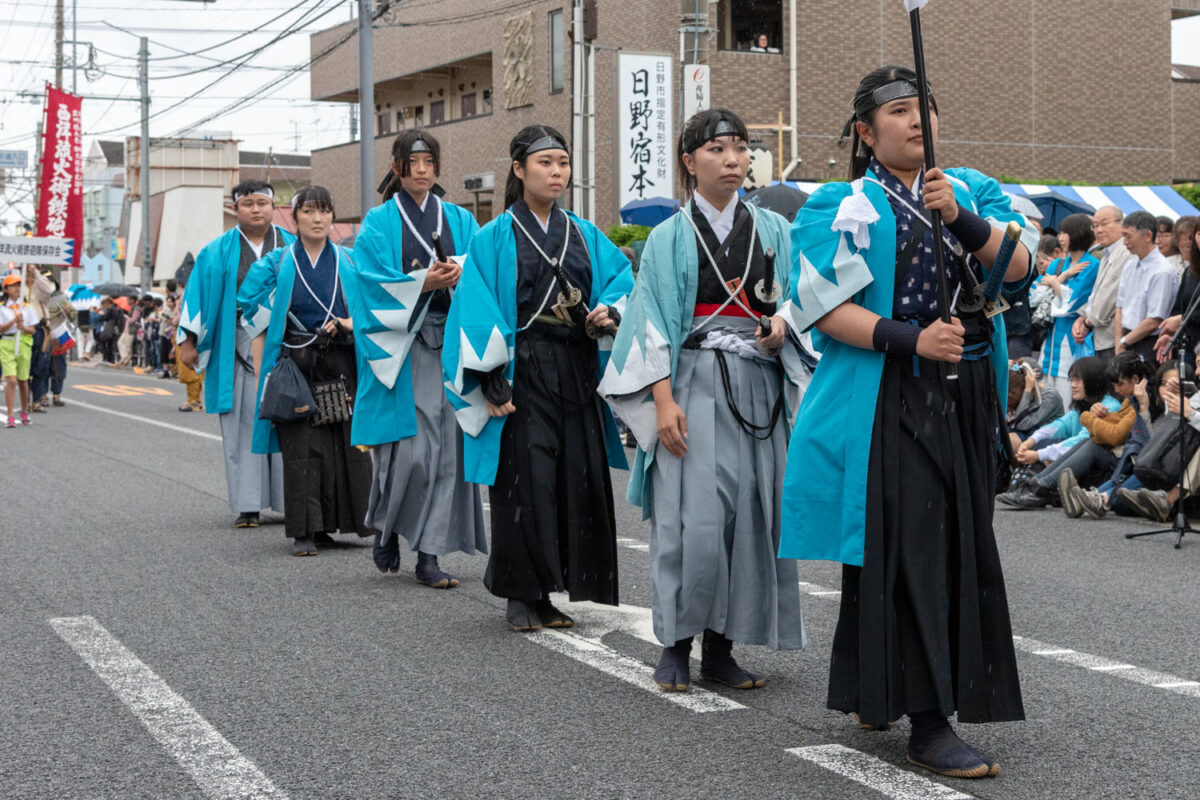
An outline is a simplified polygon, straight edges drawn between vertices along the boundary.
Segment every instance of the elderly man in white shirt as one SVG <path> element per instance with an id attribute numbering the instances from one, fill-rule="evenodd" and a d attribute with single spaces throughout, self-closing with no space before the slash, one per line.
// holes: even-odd
<path id="1" fill-rule="evenodd" d="M 1118 354 L 1127 350 L 1141 354 L 1149 361 L 1154 358 L 1155 332 L 1170 313 L 1179 284 L 1179 274 L 1156 247 L 1157 219 L 1146 211 L 1136 211 L 1125 218 L 1122 231 L 1124 244 L 1134 258 L 1123 269 L 1117 296 L 1117 307 L 1115 317 L 1115 330 L 1121 334 L 1114 349 Z"/>
<path id="2" fill-rule="evenodd" d="M 1096 281 L 1083 312 L 1075 321 L 1072 332 L 1076 341 L 1082 343 L 1090 332 L 1094 335 L 1093 344 L 1097 356 L 1107 361 L 1113 357 L 1115 344 L 1121 332 L 1114 329 L 1118 287 L 1125 264 L 1133 258 L 1122 242 L 1123 211 L 1119 207 L 1108 205 L 1098 209 L 1093 217 L 1093 227 L 1096 243 L 1103 249 Z"/>

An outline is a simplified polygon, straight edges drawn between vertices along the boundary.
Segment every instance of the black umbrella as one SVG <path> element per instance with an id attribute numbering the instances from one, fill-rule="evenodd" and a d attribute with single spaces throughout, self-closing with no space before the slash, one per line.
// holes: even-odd
<path id="1" fill-rule="evenodd" d="M 117 297 L 126 297 L 132 299 L 137 299 L 141 296 L 138 288 L 129 285 L 114 283 L 106 283 L 93 287 L 92 291 L 97 294 L 102 296 Z"/>
<path id="2" fill-rule="evenodd" d="M 193 254 L 189 250 L 175 273 L 175 279 L 178 285 L 182 286 L 186 284 L 194 267 L 195 261 Z"/>
<path id="3" fill-rule="evenodd" d="M 1060 227 L 1062 220 L 1071 215 L 1079 213 L 1091 215 L 1095 213 L 1096 209 L 1085 203 L 1070 198 L 1052 190 L 1045 193 L 1034 195 L 1029 195 L 1028 199 L 1034 203 L 1043 215 L 1042 223 L 1044 227 L 1050 227 L 1056 230 Z"/>
<path id="4" fill-rule="evenodd" d="M 745 202 L 773 211 L 783 216 L 790 222 L 794 221 L 799 210 L 807 200 L 809 195 L 803 191 L 784 184 L 780 183 L 752 190 L 746 194 L 744 198 Z"/>

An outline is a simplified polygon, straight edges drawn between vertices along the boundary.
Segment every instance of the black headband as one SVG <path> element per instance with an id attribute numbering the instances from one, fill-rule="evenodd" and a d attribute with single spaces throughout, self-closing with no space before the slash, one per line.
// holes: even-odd
<path id="1" fill-rule="evenodd" d="M 412 154 L 422 152 L 432 152 L 432 149 L 429 144 L 423 139 L 417 138 L 412 144 L 409 151 Z"/>
<path id="2" fill-rule="evenodd" d="M 567 150 L 567 145 L 556 137 L 550 135 L 546 135 L 536 140 L 527 146 L 519 149 L 513 156 L 514 160 L 524 158 L 537 152 L 555 149 Z"/>
<path id="3" fill-rule="evenodd" d="M 689 136 L 683 144 L 684 153 L 693 153 L 707 143 L 720 137 L 729 136 L 741 137 L 742 133 L 735 124 L 725 117 L 721 116 L 709 121 L 703 128 Z"/>
<path id="4" fill-rule="evenodd" d="M 869 113 L 892 101 L 919 96 L 917 88 L 914 82 L 904 78 L 898 78 L 858 98 L 853 107 L 854 113 L 843 128 L 842 138 L 848 137 L 852 132 L 854 123 L 859 120 L 865 120 Z M 932 87 L 929 90 L 931 101 L 933 96 Z"/>

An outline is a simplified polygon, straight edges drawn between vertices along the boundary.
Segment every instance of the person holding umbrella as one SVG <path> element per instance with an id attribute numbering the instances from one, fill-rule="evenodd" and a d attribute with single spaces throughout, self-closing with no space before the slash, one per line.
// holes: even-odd
<path id="1" fill-rule="evenodd" d="M 986 317 L 972 286 L 988 276 L 1010 222 L 1021 227 L 1021 241 L 1002 276 L 1009 293 L 1028 284 L 1037 232 L 1011 207 L 996 181 L 972 169 L 926 167 L 925 136 L 936 141 L 938 115 L 931 95 L 926 123 L 918 98 L 921 81 L 908 67 L 888 66 L 869 73 L 858 86 L 845 132 L 852 139 L 850 182 L 822 185 L 802 208 L 792 228 L 796 301 L 785 309 L 798 330 L 812 329 L 822 356 L 794 426 L 783 489 L 781 558 L 836 560 L 844 564 L 839 618 L 832 648 L 827 707 L 857 715 L 862 725 L 881 728 L 907 714 L 912 724 L 907 759 L 940 774 L 972 778 L 997 774 L 1000 764 L 960 740 L 947 720 L 955 712 L 962 723 L 1010 721 L 1024 718 L 1006 594 L 992 522 L 996 470 L 1004 443 L 1001 398 L 1007 395 L 1008 368 L 1005 330 L 1001 316 Z M 947 292 L 940 292 L 935 248 L 945 247 Z M 937 211 L 945 223 L 942 241 L 935 241 L 927 213 Z M 946 310 L 939 295 L 960 298 Z"/>

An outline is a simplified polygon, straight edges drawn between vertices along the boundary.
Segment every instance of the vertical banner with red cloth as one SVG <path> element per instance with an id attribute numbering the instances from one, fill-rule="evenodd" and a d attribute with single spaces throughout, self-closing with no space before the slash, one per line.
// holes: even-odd
<path id="1" fill-rule="evenodd" d="M 48 85 L 43 131 L 41 171 L 37 217 L 38 236 L 73 239 L 72 266 L 79 266 L 83 235 L 83 177 L 81 111 L 81 98 Z"/>

